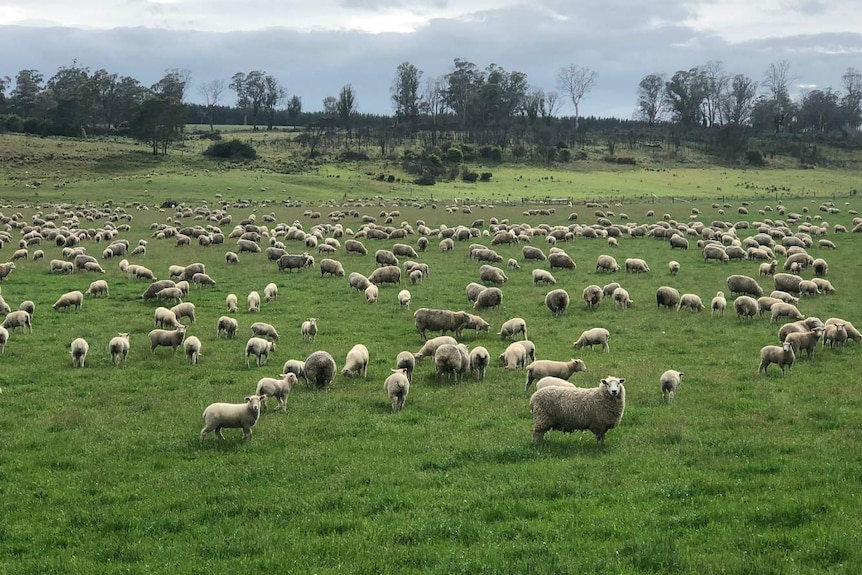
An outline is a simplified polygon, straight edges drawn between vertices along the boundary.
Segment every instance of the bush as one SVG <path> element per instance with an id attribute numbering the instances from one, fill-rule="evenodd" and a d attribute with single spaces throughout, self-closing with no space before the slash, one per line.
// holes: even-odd
<path id="1" fill-rule="evenodd" d="M 462 144 L 460 148 L 462 153 L 462 157 L 464 161 L 471 161 L 475 160 L 478 156 L 478 148 L 476 144 L 464 143 L 466 144 Z"/>
<path id="2" fill-rule="evenodd" d="M 496 162 L 502 162 L 503 156 L 503 151 L 501 147 L 497 145 L 493 146 L 489 146 L 485 145 L 480 150 L 480 155 L 482 158 L 490 160 Z"/>
<path id="3" fill-rule="evenodd" d="M 445 160 L 450 163 L 460 163 L 464 160 L 464 156 L 461 149 L 453 146 L 446 150 L 445 155 Z"/>
<path id="4" fill-rule="evenodd" d="M 512 153 L 513 157 L 520 159 L 526 157 L 527 153 L 527 149 L 524 145 L 519 145 L 512 148 Z"/>
<path id="5" fill-rule="evenodd" d="M 23 120 L 19 116 L 12 114 L 0 117 L 0 123 L 7 131 L 12 132 L 22 132 L 24 124 Z"/>
<path id="6" fill-rule="evenodd" d="M 480 181 L 483 182 L 488 182 L 490 181 L 492 177 L 492 173 L 490 172 L 482 172 L 480 176 Z"/>
<path id="7" fill-rule="evenodd" d="M 465 168 L 462 173 L 461 176 L 462 181 L 466 182 L 475 183 L 479 178 L 479 174 L 476 172 Z"/>
<path id="8" fill-rule="evenodd" d="M 632 157 L 622 157 L 606 156 L 602 159 L 608 163 L 614 163 L 624 165 L 636 165 L 637 163 L 636 159 Z"/>
<path id="9" fill-rule="evenodd" d="M 43 122 L 36 118 L 28 118 L 23 121 L 23 132 L 29 134 L 41 134 L 43 129 Z"/>
<path id="10" fill-rule="evenodd" d="M 559 151 L 559 161 L 565 163 L 572 161 L 572 153 L 570 149 L 566 148 L 561 148 Z"/>
<path id="11" fill-rule="evenodd" d="M 441 165 L 442 161 L 440 157 L 436 154 L 432 153 L 427 156 L 427 161 L 431 164 L 437 166 Z"/>
<path id="12" fill-rule="evenodd" d="M 255 149 L 251 144 L 235 139 L 216 143 L 211 145 L 204 151 L 204 155 L 209 157 L 236 160 L 253 160 L 257 158 L 257 154 Z"/>
<path id="13" fill-rule="evenodd" d="M 414 182 L 415 184 L 425 186 L 430 186 L 436 184 L 436 179 L 434 175 L 428 172 L 415 179 Z"/>
<path id="14" fill-rule="evenodd" d="M 758 150 L 747 150 L 745 153 L 745 163 L 752 166 L 761 167 L 766 163 L 762 153 Z"/>

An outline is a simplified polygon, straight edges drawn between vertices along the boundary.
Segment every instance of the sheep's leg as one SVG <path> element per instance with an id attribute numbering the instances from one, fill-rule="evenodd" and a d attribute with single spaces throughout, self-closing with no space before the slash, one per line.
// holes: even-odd
<path id="1" fill-rule="evenodd" d="M 243 426 L 243 431 L 244 439 L 246 440 L 250 440 L 252 436 L 252 428 L 249 426 L 245 426 L 244 428 Z"/>
<path id="2" fill-rule="evenodd" d="M 223 441 L 225 440 L 225 438 L 222 433 L 222 428 L 219 424 L 214 430 L 214 432 L 219 439 Z"/>

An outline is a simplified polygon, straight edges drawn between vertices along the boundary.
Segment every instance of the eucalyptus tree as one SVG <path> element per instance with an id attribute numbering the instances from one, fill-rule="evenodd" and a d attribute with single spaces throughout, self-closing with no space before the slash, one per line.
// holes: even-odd
<path id="1" fill-rule="evenodd" d="M 210 127 L 210 131 L 214 131 L 213 112 L 228 86 L 224 79 L 215 79 L 210 81 L 202 83 L 199 87 L 199 93 L 203 96 L 207 112 L 207 116 Z"/>
<path id="2" fill-rule="evenodd" d="M 643 77 L 639 83 L 637 93 L 637 100 L 636 117 L 647 122 L 650 126 L 654 126 L 661 117 L 663 113 L 665 105 L 665 90 L 666 78 L 664 74 L 653 73 Z"/>
<path id="3" fill-rule="evenodd" d="M 596 83 L 598 76 L 596 72 L 587 67 L 582 67 L 575 64 L 570 64 L 560 69 L 557 75 L 557 85 L 561 94 L 570 100 L 574 108 L 574 129 L 576 133 L 579 127 L 580 109 L 580 103 L 584 96 L 590 92 Z"/>
<path id="4" fill-rule="evenodd" d="M 420 89 L 423 72 L 414 65 L 406 61 L 398 65 L 390 90 L 391 98 L 395 114 L 396 124 L 407 120 L 412 131 L 416 131 L 420 113 L 421 100 Z"/>

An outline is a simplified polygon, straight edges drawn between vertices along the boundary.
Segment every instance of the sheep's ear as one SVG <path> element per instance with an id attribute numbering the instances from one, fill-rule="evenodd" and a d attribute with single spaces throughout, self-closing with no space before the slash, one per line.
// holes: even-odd
<path id="1" fill-rule="evenodd" d="M 262 394 L 258 396 L 258 399 L 262 402 L 266 400 L 266 394 Z"/>
<path id="2" fill-rule="evenodd" d="M 626 380 L 625 378 L 618 378 L 618 383 L 620 384 L 624 384 Z"/>
<path id="3" fill-rule="evenodd" d="M 246 398 L 245 396 L 245 401 L 250 402 L 252 400 L 252 396 L 247 396 Z"/>

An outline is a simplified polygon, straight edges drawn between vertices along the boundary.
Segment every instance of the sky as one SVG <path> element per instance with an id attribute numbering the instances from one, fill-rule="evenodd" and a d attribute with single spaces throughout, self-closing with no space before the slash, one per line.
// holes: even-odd
<path id="1" fill-rule="evenodd" d="M 199 84 L 217 79 L 229 80 L 234 73 L 261 70 L 276 77 L 291 95 L 301 96 L 305 110 L 320 110 L 324 96 L 335 96 L 345 83 L 354 86 L 359 112 L 387 114 L 393 112 L 389 91 L 398 64 L 407 61 L 418 67 L 426 80 L 448 74 L 455 58 L 468 60 L 482 70 L 491 64 L 526 74 L 531 87 L 554 91 L 558 71 L 571 63 L 598 72 L 594 89 L 582 99 L 580 114 L 629 118 L 634 114 L 638 82 L 649 73 L 667 74 L 720 60 L 729 74 L 744 74 L 759 82 L 771 63 L 787 60 L 793 80 L 792 96 L 813 88 L 842 88 L 841 76 L 851 67 L 862 70 L 862 2 L 851 0 L 217 0 L 0 0 L 0 76 L 14 77 L 19 69 L 37 69 L 48 79 L 62 66 L 78 65 L 133 77 L 150 86 L 170 68 L 191 70 L 190 101 L 202 101 Z M 220 103 L 233 104 L 236 96 L 229 91 Z M 559 113 L 572 114 L 573 106 L 568 102 Z"/>

